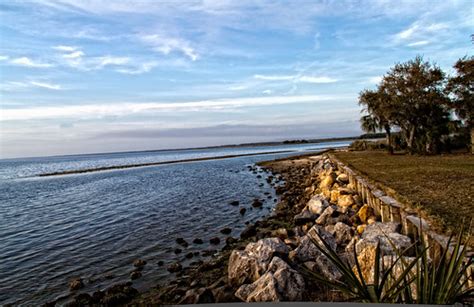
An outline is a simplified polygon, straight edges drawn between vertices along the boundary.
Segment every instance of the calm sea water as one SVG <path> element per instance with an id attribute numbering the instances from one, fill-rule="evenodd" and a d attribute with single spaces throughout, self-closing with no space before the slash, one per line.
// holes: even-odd
<path id="1" fill-rule="evenodd" d="M 90 292 L 107 287 L 114 283 L 128 281 L 134 259 L 140 258 L 147 261 L 142 277 L 134 282 L 134 286 L 141 290 L 170 277 L 165 267 L 176 260 L 187 266 L 193 261 L 206 259 L 201 255 L 185 260 L 186 253 L 222 248 L 226 237 L 218 232 L 225 227 L 233 228 L 230 236 L 237 237 L 245 227 L 245 222 L 253 222 L 268 214 L 274 208 L 276 196 L 273 189 L 265 180 L 268 174 L 260 173 L 261 179 L 246 167 L 257 162 L 333 147 L 347 146 L 348 142 L 328 143 L 270 147 L 226 148 L 199 150 L 120 153 L 0 160 L 0 305 L 10 303 L 24 305 L 33 305 L 72 295 L 68 289 L 68 280 L 79 277 L 84 280 L 86 287 L 81 291 Z M 51 177 L 37 177 L 42 173 L 110 166 L 275 151 L 291 150 L 291 153 L 263 155 L 216 160 L 212 160 Z M 253 198 L 265 199 L 263 209 L 252 209 L 251 205 Z M 187 248 L 180 247 L 174 242 L 177 237 L 184 237 L 190 244 Z M 221 238 L 221 245 L 209 245 L 209 239 L 216 236 Z M 200 238 L 205 242 L 201 245 L 191 244 L 194 238 Z M 243 216 L 239 214 L 239 207 L 247 207 L 247 212 Z M 230 206 L 229 201 L 239 200 L 241 206 Z M 183 249 L 181 254 L 173 253 L 176 247 Z M 158 266 L 158 261 L 164 261 L 164 266 Z"/>

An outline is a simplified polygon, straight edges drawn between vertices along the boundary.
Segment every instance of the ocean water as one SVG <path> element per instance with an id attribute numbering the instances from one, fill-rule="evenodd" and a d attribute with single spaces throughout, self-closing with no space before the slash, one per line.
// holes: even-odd
<path id="1" fill-rule="evenodd" d="M 62 297 L 66 300 L 79 292 L 71 293 L 68 288 L 68 281 L 80 277 L 86 285 L 82 292 L 92 292 L 118 282 L 128 281 L 130 272 L 134 270 L 133 261 L 138 258 L 148 261 L 140 279 L 133 281 L 134 287 L 143 290 L 172 276 L 165 270 L 168 264 L 178 260 L 186 268 L 192 261 L 205 260 L 202 251 L 220 249 L 228 236 L 238 237 L 248 222 L 253 222 L 269 214 L 278 200 L 273 188 L 265 179 L 269 174 L 262 171 L 256 174 L 247 167 L 257 162 L 334 147 L 347 146 L 348 142 L 260 147 L 251 147 L 100 154 L 0 160 L 0 304 L 36 305 Z M 243 154 L 284 151 L 290 152 L 144 167 L 49 177 L 37 177 L 42 173 L 121 165 Z M 265 199 L 262 209 L 251 208 L 253 198 Z M 175 241 L 180 236 L 189 242 L 188 248 L 179 247 Z M 232 230 L 231 235 L 222 235 L 219 230 L 229 226 Z M 220 245 L 210 245 L 209 238 L 220 237 Z M 185 255 L 190 252 L 200 252 L 199 256 L 185 260 Z M 201 238 L 205 244 L 192 244 L 193 238 Z M 230 206 L 229 201 L 239 200 L 240 206 Z M 241 207 L 248 208 L 244 216 L 238 212 Z M 179 254 L 174 253 L 175 247 L 184 250 Z M 164 261 L 164 266 L 158 266 L 158 261 Z"/>

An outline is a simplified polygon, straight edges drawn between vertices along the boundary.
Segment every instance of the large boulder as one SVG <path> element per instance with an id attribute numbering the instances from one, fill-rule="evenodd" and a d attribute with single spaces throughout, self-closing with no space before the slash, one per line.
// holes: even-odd
<path id="1" fill-rule="evenodd" d="M 345 244 L 351 241 L 353 232 L 352 231 L 351 227 L 344 223 L 340 222 L 339 222 L 334 225 L 333 231 L 332 233 L 335 238 L 336 242 L 338 245 Z"/>
<path id="2" fill-rule="evenodd" d="M 311 240 L 308 235 L 301 237 L 300 243 L 297 248 L 294 249 L 290 254 L 290 259 L 301 262 L 312 261 L 314 261 L 318 256 L 322 254 L 321 252 Z"/>
<path id="3" fill-rule="evenodd" d="M 246 246 L 245 251 L 252 255 L 259 260 L 259 262 L 268 264 L 271 260 L 273 256 L 285 256 L 289 254 L 289 250 L 285 243 L 281 239 L 277 237 L 269 238 L 262 239 L 254 243 L 250 243 Z"/>
<path id="4" fill-rule="evenodd" d="M 399 232 L 401 228 L 401 224 L 394 222 L 377 222 L 375 223 L 367 226 L 364 231 L 362 235 L 363 238 L 368 238 L 375 237 L 380 235 Z"/>
<path id="5" fill-rule="evenodd" d="M 252 282 L 259 277 L 258 269 L 257 260 L 253 255 L 249 255 L 248 252 L 239 250 L 233 250 L 229 258 L 228 269 L 228 280 L 230 285 L 237 286 L 247 282 Z"/>
<path id="6" fill-rule="evenodd" d="M 337 281 L 341 279 L 342 278 L 342 274 L 341 273 L 333 263 L 327 257 L 323 255 L 319 255 L 315 260 L 316 266 L 317 271 L 327 278 L 328 279 L 332 281 Z"/>
<path id="7" fill-rule="evenodd" d="M 287 245 L 279 238 L 266 238 L 254 243 L 249 243 L 243 251 L 239 250 L 233 250 L 229 258 L 228 271 L 228 279 L 230 284 L 236 286 L 240 285 L 244 283 L 253 282 L 259 278 L 267 269 L 268 265 L 274 256 L 286 256 L 289 252 Z"/>
<path id="8" fill-rule="evenodd" d="M 333 214 L 334 214 L 336 210 L 335 209 L 333 206 L 328 206 L 319 217 L 315 220 L 316 224 L 323 225 L 325 225 L 329 223 Z"/>
<path id="9" fill-rule="evenodd" d="M 341 207 L 349 207 L 355 204 L 355 201 L 352 195 L 341 195 L 337 200 L 337 205 Z"/>
<path id="10" fill-rule="evenodd" d="M 335 177 L 336 177 L 334 173 L 332 172 L 322 178 L 321 182 L 319 186 L 321 189 L 324 188 L 331 188 L 335 181 Z"/>
<path id="11" fill-rule="evenodd" d="M 340 194 L 339 189 L 335 189 L 331 190 L 330 202 L 334 204 L 337 204 L 338 200 L 338 199 L 340 196 Z"/>
<path id="12" fill-rule="evenodd" d="M 282 298 L 277 289 L 277 283 L 272 273 L 268 272 L 265 274 L 252 284 L 245 284 L 239 287 L 235 293 L 235 296 L 243 301 L 248 302 L 276 302 L 281 300 Z"/>
<path id="13" fill-rule="evenodd" d="M 332 250 L 336 251 L 337 245 L 336 240 L 332 234 L 328 232 L 322 227 L 318 225 L 314 225 L 308 232 L 308 236 L 315 242 L 320 246 L 324 246 L 322 241 L 321 241 L 320 237 L 330 246 Z"/>
<path id="14" fill-rule="evenodd" d="M 369 246 L 375 247 L 378 243 L 380 246 L 380 248 L 383 255 L 396 255 L 398 250 L 400 252 L 410 247 L 412 243 L 410 238 L 404 235 L 397 233 L 389 233 L 387 234 L 383 234 L 366 237 L 362 236 L 361 240 L 356 243 L 356 250 L 357 254 L 361 253 L 363 250 Z M 368 226 L 365 230 L 367 231 Z"/>
<path id="15" fill-rule="evenodd" d="M 374 276 L 375 272 L 376 248 L 375 246 L 368 246 L 358 254 L 357 259 L 359 263 L 362 275 L 362 277 L 367 284 L 374 284 Z M 379 264 L 380 265 L 379 269 L 380 279 L 384 273 L 384 271 L 390 269 L 394 263 L 398 258 L 398 260 L 395 264 L 392 269 L 392 273 L 391 277 L 398 279 L 403 272 L 405 267 L 416 259 L 415 257 L 407 257 L 403 256 L 400 260 L 397 255 L 388 255 L 381 258 Z M 409 274 L 409 278 L 413 277 L 416 273 L 416 267 L 413 267 Z M 359 279 L 360 279 L 356 266 L 353 266 L 352 270 Z M 412 287 L 412 294 L 414 289 Z"/>
<path id="16" fill-rule="evenodd" d="M 298 272 L 294 270 L 284 261 L 278 257 L 274 257 L 268 267 L 268 271 L 261 277 L 252 284 L 243 285 L 236 291 L 235 296 L 247 302 L 281 301 L 279 300 L 292 301 L 298 301 L 302 300 L 305 287 L 304 279 Z"/>
<path id="17" fill-rule="evenodd" d="M 347 174 L 341 173 L 341 174 L 337 176 L 336 181 L 341 182 L 339 183 L 345 184 L 349 183 L 349 176 Z"/>
<path id="18" fill-rule="evenodd" d="M 329 205 L 326 199 L 321 195 L 314 195 L 307 204 L 308 209 L 311 213 L 319 215 L 323 213 L 323 212 Z"/>
<path id="19" fill-rule="evenodd" d="M 369 217 L 373 216 L 375 213 L 372 207 L 371 207 L 366 204 L 359 209 L 357 215 L 362 223 L 367 223 Z"/>
<path id="20" fill-rule="evenodd" d="M 317 217 L 317 215 L 311 212 L 308 208 L 304 208 L 300 213 L 294 216 L 294 221 L 296 225 L 302 225 L 308 222 L 310 222 L 314 221 Z"/>

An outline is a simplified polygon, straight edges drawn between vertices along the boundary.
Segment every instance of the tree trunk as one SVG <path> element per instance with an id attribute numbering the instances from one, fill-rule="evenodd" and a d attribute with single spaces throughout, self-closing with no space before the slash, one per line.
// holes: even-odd
<path id="1" fill-rule="evenodd" d="M 408 138 L 407 142 L 407 146 L 410 153 L 410 154 L 414 153 L 413 144 L 415 136 L 415 131 L 416 127 L 413 125 L 410 129 Z"/>
<path id="2" fill-rule="evenodd" d="M 387 142 L 388 150 L 389 154 L 391 155 L 393 154 L 393 150 L 391 134 L 390 126 L 386 125 L 384 127 L 385 129 Z"/>
<path id="3" fill-rule="evenodd" d="M 471 125 L 470 130 L 471 142 L 470 146 L 471 150 L 471 154 L 474 154 L 474 125 Z"/>

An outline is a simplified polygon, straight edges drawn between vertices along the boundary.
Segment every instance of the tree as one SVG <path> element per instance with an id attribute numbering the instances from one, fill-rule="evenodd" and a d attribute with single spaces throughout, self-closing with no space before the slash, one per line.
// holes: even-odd
<path id="1" fill-rule="evenodd" d="M 379 101 L 380 108 L 388 110 L 386 117 L 389 121 L 389 124 L 395 125 L 399 127 L 403 136 L 406 140 L 407 146 L 410 153 L 419 152 L 424 153 L 428 153 L 435 149 L 434 143 L 438 142 L 442 134 L 447 132 L 444 128 L 449 120 L 449 114 L 446 104 L 446 99 L 444 92 L 445 74 L 440 68 L 428 62 L 423 61 L 422 57 L 418 56 L 413 60 L 403 63 L 396 64 L 383 78 L 378 90 L 383 101 Z"/>
<path id="2" fill-rule="evenodd" d="M 453 107 L 457 116 L 465 122 L 470 131 L 471 139 L 471 153 L 474 153 L 474 56 L 468 57 L 467 56 L 458 60 L 454 66 L 456 70 L 457 74 L 449 79 L 448 83 L 447 90 L 453 97 L 451 106 Z"/>
<path id="3" fill-rule="evenodd" d="M 387 148 L 390 154 L 393 154 L 393 150 L 391 134 L 390 113 L 391 112 L 390 105 L 387 104 L 387 97 L 379 90 L 375 91 L 365 90 L 360 93 L 359 98 L 359 105 L 363 105 L 363 111 L 369 113 L 361 118 L 361 127 L 364 131 L 369 132 L 375 133 L 377 131 L 384 130 L 386 134 L 387 144 Z"/>

